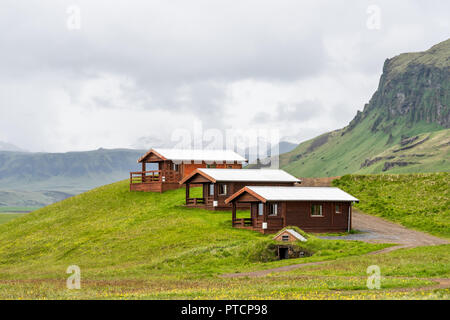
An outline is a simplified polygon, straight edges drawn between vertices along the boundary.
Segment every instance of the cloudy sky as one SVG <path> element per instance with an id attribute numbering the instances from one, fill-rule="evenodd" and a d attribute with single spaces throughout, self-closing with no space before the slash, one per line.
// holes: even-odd
<path id="1" fill-rule="evenodd" d="M 2 0 L 0 7 L 0 140 L 28 150 L 55 152 L 123 147 L 148 147 L 167 144 L 179 131 L 192 130 L 193 125 L 215 130 L 270 129 L 279 130 L 281 139 L 299 142 L 324 132 L 345 126 L 370 98 L 377 86 L 384 60 L 403 52 L 422 51 L 449 37 L 449 21 L 450 3 L 446 1 L 298 1 L 270 1 L 166 0 L 156 1 Z"/>

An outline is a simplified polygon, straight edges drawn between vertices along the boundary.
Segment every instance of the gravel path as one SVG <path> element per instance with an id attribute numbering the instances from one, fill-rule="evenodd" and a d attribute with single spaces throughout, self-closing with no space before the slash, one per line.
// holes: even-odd
<path id="1" fill-rule="evenodd" d="M 400 245 L 409 247 L 433 245 L 436 245 L 449 243 L 449 241 L 418 231 L 408 229 L 400 225 L 375 216 L 364 214 L 354 209 L 352 222 L 353 228 L 364 233 L 353 234 L 345 236 L 330 236 L 322 237 L 320 238 L 327 239 L 361 240 L 360 241 L 384 243 L 396 243 Z"/>

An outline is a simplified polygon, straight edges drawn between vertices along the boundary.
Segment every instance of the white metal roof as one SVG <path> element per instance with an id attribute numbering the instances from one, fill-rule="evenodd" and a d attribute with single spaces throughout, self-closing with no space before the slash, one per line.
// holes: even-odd
<path id="1" fill-rule="evenodd" d="M 274 169 L 208 169 L 202 168 L 197 170 L 201 171 L 211 177 L 217 181 L 254 182 L 300 182 L 300 180 L 293 176 L 282 170 Z"/>
<path id="2" fill-rule="evenodd" d="M 274 239 L 280 235 L 281 233 L 288 232 L 292 235 L 297 239 L 303 242 L 305 242 L 308 240 L 296 231 L 292 229 L 285 229 L 278 233 L 274 238 Z"/>
<path id="3" fill-rule="evenodd" d="M 221 150 L 199 149 L 171 149 L 156 148 L 152 149 L 167 159 L 171 160 L 180 161 L 216 161 L 233 162 L 235 161 L 240 162 L 244 162 L 247 160 L 235 152 L 231 150 Z"/>
<path id="4" fill-rule="evenodd" d="M 282 187 L 260 186 L 248 186 L 247 188 L 269 201 L 350 201 L 359 202 L 359 200 L 339 188 L 333 187 Z"/>

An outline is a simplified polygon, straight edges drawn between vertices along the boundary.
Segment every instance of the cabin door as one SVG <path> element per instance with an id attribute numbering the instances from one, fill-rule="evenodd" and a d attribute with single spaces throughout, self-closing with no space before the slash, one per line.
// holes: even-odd
<path id="1" fill-rule="evenodd" d="M 344 203 L 333 203 L 332 206 L 333 222 L 333 226 L 343 226 L 345 227 L 347 223 L 347 219 L 348 213 L 347 214 L 348 206 L 343 204 Z"/>

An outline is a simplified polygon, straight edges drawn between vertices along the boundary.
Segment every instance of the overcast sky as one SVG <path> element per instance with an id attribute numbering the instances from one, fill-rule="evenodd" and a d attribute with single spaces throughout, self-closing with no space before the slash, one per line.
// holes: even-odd
<path id="1" fill-rule="evenodd" d="M 131 147 L 145 148 L 167 144 L 175 131 L 183 128 L 191 130 L 193 123 L 220 130 L 231 129 L 266 128 L 279 129 L 283 140 L 299 142 L 324 132 L 345 126 L 370 98 L 376 89 L 385 59 L 403 52 L 422 51 L 449 37 L 450 1 L 281 1 L 237 1 L 195 0 L 127 1 L 2 0 L 0 6 L 0 141 L 11 143 L 27 150 L 55 152 L 104 148 Z"/>

